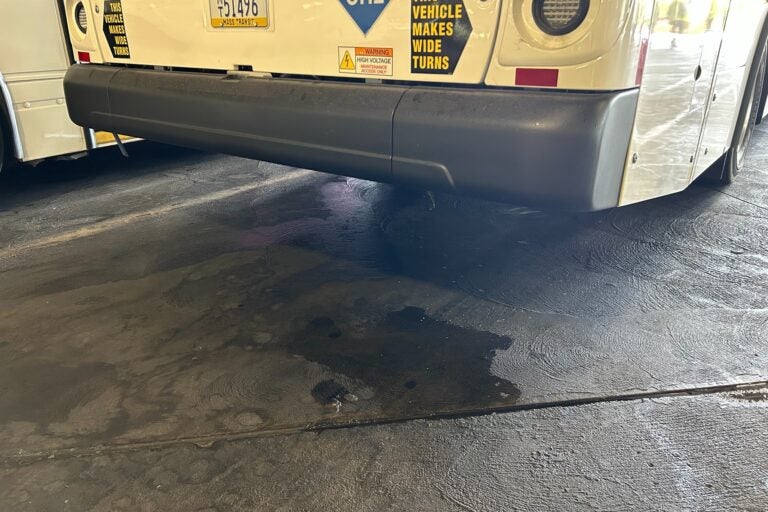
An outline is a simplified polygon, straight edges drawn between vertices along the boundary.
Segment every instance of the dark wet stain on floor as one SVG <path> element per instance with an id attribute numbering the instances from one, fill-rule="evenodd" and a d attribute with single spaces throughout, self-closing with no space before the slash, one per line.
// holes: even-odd
<path id="1" fill-rule="evenodd" d="M 521 393 L 516 384 L 492 375 L 490 367 L 496 351 L 508 349 L 513 342 L 510 338 L 453 325 L 445 321 L 432 318 L 421 308 L 409 306 L 400 310 L 388 312 L 381 318 L 360 324 L 354 322 L 339 323 L 327 317 L 317 317 L 310 320 L 287 347 L 290 352 L 322 365 L 345 381 L 349 389 L 333 380 L 321 382 L 311 393 L 325 403 L 345 401 L 345 396 L 366 397 L 362 389 L 356 392 L 355 386 L 373 390 L 370 398 L 390 413 L 403 414 L 409 411 L 414 414 L 444 410 L 449 406 L 457 409 L 515 404 Z"/>
<path id="2" fill-rule="evenodd" d="M 590 214 L 545 213 L 514 206 L 437 194 L 434 205 L 422 195 L 360 180 L 338 178 L 239 159 L 192 154 L 175 164 L 164 158 L 156 175 L 148 172 L 89 180 L 81 173 L 74 182 L 31 193 L 22 188 L 0 194 L 12 211 L 0 211 L 1 248 L 89 225 L 93 221 L 199 197 L 299 174 L 309 176 L 284 186 L 255 190 L 130 223 L 124 226 L 1 260 L 0 315 L 0 455 L 30 450 L 159 441 L 333 424 L 349 424 L 522 406 L 542 406 L 560 401 L 749 382 L 766 377 L 764 343 L 767 338 L 765 214 L 768 161 L 758 153 L 759 165 L 726 190 L 695 186 L 682 194 L 613 211 Z"/>
<path id="3" fill-rule="evenodd" d="M 324 380 L 315 385 L 311 392 L 312 396 L 320 403 L 324 405 L 333 405 L 340 404 L 349 399 L 349 392 L 346 387 L 332 379 Z"/>

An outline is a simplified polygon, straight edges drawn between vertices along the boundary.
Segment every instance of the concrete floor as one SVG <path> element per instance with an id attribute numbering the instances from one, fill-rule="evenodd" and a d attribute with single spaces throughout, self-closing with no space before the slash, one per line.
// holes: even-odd
<path id="1" fill-rule="evenodd" d="M 598 214 L 546 214 L 505 205 L 439 195 L 434 206 L 424 194 L 251 161 L 145 144 L 131 145 L 132 159 L 125 162 L 111 149 L 76 162 L 53 162 L 0 179 L 0 510 L 474 510 L 766 510 L 768 502 L 768 271 L 768 132 L 758 131 L 747 171 L 729 188 L 697 186 L 676 196 Z"/>

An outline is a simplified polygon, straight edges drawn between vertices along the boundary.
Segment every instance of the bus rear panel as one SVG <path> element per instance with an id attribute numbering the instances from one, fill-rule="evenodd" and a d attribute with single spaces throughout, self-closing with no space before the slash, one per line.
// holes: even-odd
<path id="1" fill-rule="evenodd" d="M 80 64 L 68 70 L 65 87 L 70 115 L 77 124 L 174 144 L 196 147 L 349 176 L 563 210 L 598 210 L 629 204 L 681 191 L 729 150 L 767 13 L 764 0 L 661 1 L 645 0 L 320 0 L 310 3 L 293 0 L 167 0 L 161 3 L 132 0 L 64 0 L 69 35 Z"/>

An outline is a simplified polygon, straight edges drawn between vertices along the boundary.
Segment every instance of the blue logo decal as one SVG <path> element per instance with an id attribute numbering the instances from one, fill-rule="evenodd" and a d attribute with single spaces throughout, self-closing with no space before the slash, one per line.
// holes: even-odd
<path id="1" fill-rule="evenodd" d="M 377 20 L 382 12 L 388 4 L 390 0 L 339 0 L 356 23 L 362 32 L 366 34 Z"/>

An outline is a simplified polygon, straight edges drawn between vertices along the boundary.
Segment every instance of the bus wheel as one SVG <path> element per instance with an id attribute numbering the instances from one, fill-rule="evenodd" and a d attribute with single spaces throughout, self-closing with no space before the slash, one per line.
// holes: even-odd
<path id="1" fill-rule="evenodd" d="M 8 166 L 8 157 L 6 149 L 6 136 L 1 117 L 0 120 L 0 173 Z M 0 110 L 0 116 L 2 113 Z"/>
<path id="2" fill-rule="evenodd" d="M 751 74 L 739 115 L 733 141 L 730 149 L 727 154 L 725 165 L 720 181 L 725 184 L 731 184 L 743 168 L 751 139 L 758 118 L 760 107 L 766 68 L 766 59 L 768 55 L 768 44 L 764 44 L 759 59 L 756 63 L 755 72 Z"/>
<path id="3" fill-rule="evenodd" d="M 0 172 L 6 171 L 11 167 L 14 162 L 12 139 L 3 115 L 4 112 L 1 104 L 0 107 Z"/>

